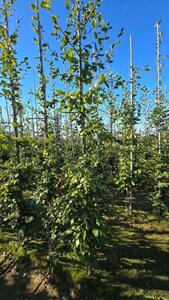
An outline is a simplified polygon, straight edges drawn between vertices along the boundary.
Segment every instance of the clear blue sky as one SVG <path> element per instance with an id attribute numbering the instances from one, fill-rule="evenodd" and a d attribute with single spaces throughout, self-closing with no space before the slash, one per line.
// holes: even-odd
<path id="1" fill-rule="evenodd" d="M 164 85 L 169 89 L 169 62 L 166 58 L 166 54 L 169 54 L 169 0 L 103 0 L 100 10 L 105 20 L 109 20 L 113 26 L 112 35 L 112 41 L 116 40 L 117 35 L 122 27 L 125 27 L 124 34 L 121 38 L 121 44 L 117 46 L 115 53 L 116 53 L 112 67 L 113 71 L 123 76 L 127 79 L 128 75 L 129 57 L 129 35 L 132 34 L 133 38 L 133 52 L 134 64 L 142 67 L 145 65 L 149 65 L 153 72 L 155 71 L 155 51 L 156 33 L 154 25 L 157 21 L 162 20 L 161 26 L 161 30 L 163 33 L 163 39 L 161 48 L 164 60 L 166 63 L 163 73 L 164 79 Z M 35 66 L 37 62 L 33 59 L 37 54 L 37 47 L 34 45 L 32 40 L 34 35 L 31 26 L 31 16 L 34 12 L 28 7 L 35 1 L 25 0 L 16 0 L 15 9 L 15 17 L 21 20 L 20 34 L 18 48 L 18 53 L 20 58 L 27 56 L 29 57 L 31 65 Z M 53 10 L 56 15 L 60 15 L 61 22 L 64 23 L 66 15 L 64 5 L 64 0 L 53 0 Z M 49 17 L 50 13 L 43 10 L 41 14 L 45 31 L 45 39 L 51 30 L 51 26 Z M 152 74 L 145 75 L 142 78 L 142 83 L 145 84 L 150 88 L 155 87 L 156 82 Z M 11 26 L 15 25 L 14 18 Z M 55 47 L 55 43 L 53 42 L 53 47 Z M 30 75 L 27 75 L 30 81 Z"/>

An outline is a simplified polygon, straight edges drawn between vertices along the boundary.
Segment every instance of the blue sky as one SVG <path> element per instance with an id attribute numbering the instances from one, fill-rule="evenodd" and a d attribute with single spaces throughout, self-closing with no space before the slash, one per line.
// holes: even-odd
<path id="1" fill-rule="evenodd" d="M 115 33 L 117 33 L 120 27 L 125 27 L 124 36 L 122 37 L 121 44 L 116 50 L 116 55 L 114 64 L 114 68 L 119 71 L 122 75 L 127 76 L 126 69 L 128 68 L 129 50 L 129 35 L 132 34 L 133 40 L 133 55 L 134 65 L 141 65 L 142 68 L 145 65 L 150 65 L 152 71 L 155 72 L 156 32 L 154 26 L 157 21 L 162 20 L 161 25 L 161 30 L 163 33 L 163 38 L 161 47 L 161 51 L 166 62 L 166 66 L 163 75 L 167 77 L 163 84 L 169 85 L 167 71 L 169 64 L 166 60 L 166 54 L 169 53 L 169 0 L 115 0 L 117 1 L 109 0 L 103 0 L 103 16 L 111 20 Z M 152 75 L 150 76 L 145 74 L 143 78 L 143 82 L 149 86 L 154 86 L 155 82 Z"/>
<path id="2" fill-rule="evenodd" d="M 103 0 L 100 10 L 102 13 L 104 19 L 111 22 L 113 29 L 111 33 L 111 38 L 113 43 L 117 38 L 117 35 L 122 27 L 125 27 L 124 34 L 121 38 L 121 44 L 116 47 L 115 52 L 114 62 L 112 65 L 112 71 L 121 75 L 126 79 L 128 79 L 129 55 L 129 37 L 132 33 L 133 41 L 133 53 L 134 65 L 142 67 L 149 64 L 152 74 L 147 74 L 143 73 L 142 78 L 142 85 L 146 84 L 149 88 L 155 88 L 156 82 L 153 72 L 155 72 L 155 51 L 156 33 L 154 25 L 157 21 L 162 20 L 161 26 L 161 30 L 163 33 L 163 38 L 161 48 L 162 55 L 165 62 L 165 67 L 163 73 L 164 80 L 163 82 L 164 86 L 169 87 L 169 78 L 168 73 L 169 62 L 166 58 L 166 54 L 169 54 L 169 0 Z M 31 66 L 35 67 L 37 63 L 34 58 L 37 54 L 37 48 L 33 42 L 33 36 L 34 36 L 31 25 L 31 16 L 34 12 L 28 7 L 35 1 L 25 0 L 16 0 L 15 7 L 15 12 L 11 26 L 11 27 L 15 26 L 15 18 L 21 19 L 20 33 L 18 47 L 18 54 L 20 59 L 26 56 L 29 56 Z M 53 4 L 52 7 L 55 14 L 60 16 L 61 24 L 64 24 L 66 15 L 66 11 L 64 5 L 64 0 L 53 0 Z M 47 40 L 51 31 L 50 12 L 42 10 L 41 13 L 43 26 L 45 30 L 44 36 Z M 25 85 L 28 89 L 31 81 L 31 70 L 27 76 L 27 84 Z M 52 46 L 57 48 L 57 44 L 53 41 Z"/>

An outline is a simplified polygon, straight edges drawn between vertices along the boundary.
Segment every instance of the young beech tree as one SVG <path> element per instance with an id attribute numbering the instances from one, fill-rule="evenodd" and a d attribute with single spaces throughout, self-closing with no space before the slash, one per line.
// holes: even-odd
<path id="1" fill-rule="evenodd" d="M 165 203 L 166 201 L 166 191 L 169 185 L 166 156 L 165 139 L 165 131 L 167 123 L 167 112 L 165 104 L 165 98 L 164 93 L 162 89 L 162 83 L 161 78 L 162 74 L 161 55 L 160 48 L 161 44 L 162 34 L 160 30 L 160 22 L 157 22 L 156 25 L 157 32 L 156 45 L 156 56 L 157 78 L 157 88 L 155 106 L 152 115 L 153 124 L 156 132 L 156 141 L 154 149 L 154 153 L 155 169 L 153 174 L 154 178 L 153 192 L 150 197 L 153 206 L 158 212 L 161 216 L 167 207 Z"/>
<path id="2" fill-rule="evenodd" d="M 48 50 L 48 43 L 45 43 L 43 39 L 43 29 L 40 14 L 41 7 L 40 4 L 43 5 L 43 1 L 41 2 L 35 0 L 35 4 L 29 5 L 36 15 L 32 16 L 34 23 L 32 24 L 36 37 L 34 37 L 34 41 L 38 48 L 38 52 L 39 54 L 38 59 L 39 63 L 37 67 L 37 73 L 39 76 L 39 88 L 35 95 L 40 102 L 38 106 L 42 111 L 39 115 L 43 120 L 43 126 L 42 132 L 38 123 L 38 130 L 39 128 L 37 144 L 40 147 L 38 148 L 35 163 L 35 168 L 37 173 L 36 180 L 36 188 L 34 194 L 36 202 L 38 208 L 39 206 L 39 216 L 42 222 L 43 230 L 47 238 L 50 236 L 49 231 L 49 225 L 50 221 L 48 216 L 48 212 L 53 199 L 56 195 L 56 190 L 55 186 L 56 184 L 57 170 L 58 154 L 56 158 L 56 147 L 55 149 L 56 141 L 55 136 L 51 132 L 51 126 L 52 122 L 49 117 L 48 103 L 47 98 L 47 89 L 48 77 L 45 71 L 45 62 L 47 61 L 46 50 Z M 53 90 L 51 93 L 53 98 Z M 43 134 L 42 138 L 41 132 Z"/>
<path id="3" fill-rule="evenodd" d="M 17 43 L 18 33 L 17 29 L 12 33 L 10 33 L 9 24 L 9 20 L 11 13 L 11 2 L 13 5 L 14 1 L 3 0 L 1 7 L 1 16 L 3 21 L 0 26 L 0 56 L 1 60 L 0 71 L 2 79 L 1 82 L 1 93 L 5 99 L 8 99 L 12 108 L 12 122 L 14 137 L 13 141 L 14 143 L 14 153 L 12 161 L 7 163 L 6 176 L 6 181 L 8 181 L 8 184 L 6 184 L 6 189 L 0 194 L 6 193 L 7 199 L 11 201 L 10 206 L 17 207 L 18 211 L 18 219 L 19 223 L 24 223 L 25 209 L 23 199 L 22 177 L 21 164 L 21 156 L 20 135 L 21 135 L 19 119 L 20 111 L 22 107 L 20 100 L 20 82 L 22 66 L 22 63 L 19 64 L 17 60 L 17 54 L 15 48 Z M 5 188 L 5 184 L 2 188 Z M 11 198 L 13 198 L 13 202 Z"/>
<path id="4" fill-rule="evenodd" d="M 137 142 L 136 125 L 139 120 L 139 107 L 136 102 L 136 94 L 138 85 L 136 80 L 138 76 L 138 69 L 133 67 L 132 39 L 130 35 L 130 92 L 125 86 L 122 96 L 122 101 L 120 109 L 119 134 L 122 143 L 119 155 L 119 171 L 117 175 L 117 179 L 116 183 L 119 190 L 125 193 L 126 198 L 125 199 L 126 209 L 131 215 L 132 209 L 132 204 L 134 196 L 134 192 L 136 183 L 136 153 L 135 155 Z"/>
<path id="5" fill-rule="evenodd" d="M 111 61 L 111 57 L 107 54 L 107 58 L 104 54 L 104 42 L 109 39 L 107 32 L 111 27 L 109 22 L 106 24 L 97 10 L 101 1 L 88 2 L 84 1 L 75 1 L 75 3 L 67 0 L 66 4 L 68 11 L 68 15 L 66 27 L 64 31 L 60 28 L 57 17 L 53 15 L 52 19 L 54 27 L 54 34 L 57 38 L 61 38 L 61 58 L 66 68 L 67 72 L 62 72 L 62 81 L 69 84 L 69 91 L 58 90 L 58 95 L 61 99 L 61 105 L 63 109 L 68 112 L 76 112 L 77 122 L 80 128 L 82 139 L 82 152 L 85 153 L 87 145 L 86 146 L 85 128 L 87 125 L 88 116 L 91 110 L 96 110 L 97 105 L 103 95 L 102 88 L 103 83 L 106 83 L 106 74 L 101 73 L 104 69 L 104 65 L 106 61 Z M 99 70 L 100 76 L 97 82 L 93 83 L 94 75 Z M 93 60 L 93 55 L 97 56 L 97 60 Z M 93 47 L 95 47 L 95 54 L 93 54 Z"/>
<path id="6" fill-rule="evenodd" d="M 35 32 L 37 36 L 38 37 L 34 38 L 34 42 L 38 45 L 39 57 L 39 61 L 38 70 L 40 85 L 38 92 L 38 98 L 40 99 L 40 103 L 43 108 L 43 113 L 44 131 L 45 137 L 49 136 L 48 135 L 48 120 L 47 101 L 47 92 L 46 94 L 47 79 L 45 74 L 44 65 L 44 60 L 45 58 L 44 53 L 45 49 L 46 51 L 47 43 L 44 43 L 43 38 L 42 32 L 43 30 L 41 22 L 39 6 L 39 1 L 35 0 L 35 4 L 31 4 L 31 7 L 34 11 L 36 15 L 32 17 L 34 21 L 32 25 Z"/>
<path id="7" fill-rule="evenodd" d="M 75 121 L 79 128 L 79 134 L 81 138 L 81 151 L 72 164 L 65 165 L 62 170 L 63 194 L 55 200 L 53 202 L 54 215 L 52 229 L 53 246 L 55 250 L 59 247 L 76 253 L 82 258 L 90 271 L 92 264 L 96 257 L 97 250 L 103 246 L 107 228 L 105 229 L 106 223 L 102 216 L 104 212 L 109 210 L 111 205 L 107 203 L 106 194 L 105 183 L 108 178 L 105 165 L 105 160 L 97 155 L 96 139 L 100 125 L 97 118 L 93 119 L 91 117 L 96 113 L 98 102 L 102 103 L 104 99 L 104 88 L 107 84 L 106 78 L 106 74 L 104 73 L 105 63 L 112 61 L 110 53 L 104 50 L 105 43 L 109 38 L 108 32 L 111 28 L 110 23 L 103 20 L 101 15 L 98 10 L 100 6 L 101 0 L 89 1 L 78 0 L 74 1 L 66 1 L 66 6 L 68 13 L 67 21 L 65 31 L 60 27 L 57 16 L 51 15 L 54 30 L 53 34 L 56 38 L 61 40 L 61 57 L 63 64 L 66 68 L 67 72 L 61 72 L 61 79 L 64 84 L 69 86 L 69 90 L 57 90 L 56 92 L 61 101 L 61 110 L 68 113 L 75 113 L 76 117 Z M 94 78 L 96 71 L 99 74 L 97 82 Z M 45 1 L 40 4 L 46 9 Z M 93 48 L 95 48 L 94 56 L 98 59 L 93 59 Z"/>

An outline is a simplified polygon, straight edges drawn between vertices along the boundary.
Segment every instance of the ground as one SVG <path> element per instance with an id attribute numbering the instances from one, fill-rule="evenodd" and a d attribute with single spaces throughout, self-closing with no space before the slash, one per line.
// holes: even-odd
<path id="1" fill-rule="evenodd" d="M 53 271 L 53 276 L 49 276 L 48 258 L 41 246 L 40 241 L 35 241 L 30 245 L 26 247 L 18 243 L 17 237 L 13 234 L 4 232 L 0 232 L 0 247 L 1 251 L 0 262 L 0 299 L 5 300 L 24 300 L 28 299 L 33 300 L 65 299 L 113 300 L 128 299 L 139 300 L 144 299 L 165 300 L 169 299 L 169 219 L 161 219 L 146 212 L 142 211 L 134 211 L 131 217 L 121 207 L 114 217 L 107 219 L 110 229 L 110 234 L 105 246 L 105 250 L 97 254 L 98 262 L 93 271 L 92 276 L 88 276 L 85 269 L 74 263 L 74 267 L 72 267 L 72 258 L 61 259 L 60 266 Z"/>

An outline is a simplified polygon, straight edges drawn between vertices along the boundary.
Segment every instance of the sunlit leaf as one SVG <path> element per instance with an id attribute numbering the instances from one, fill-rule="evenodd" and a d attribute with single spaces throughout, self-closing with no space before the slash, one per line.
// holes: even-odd
<path id="1" fill-rule="evenodd" d="M 70 0 L 66 0 L 65 3 L 66 8 L 69 9 L 70 7 Z"/>
<path id="2" fill-rule="evenodd" d="M 50 6 L 51 1 L 50 0 L 46 0 L 45 2 L 45 0 L 41 2 L 41 7 L 45 9 L 50 10 L 51 7 Z"/>

